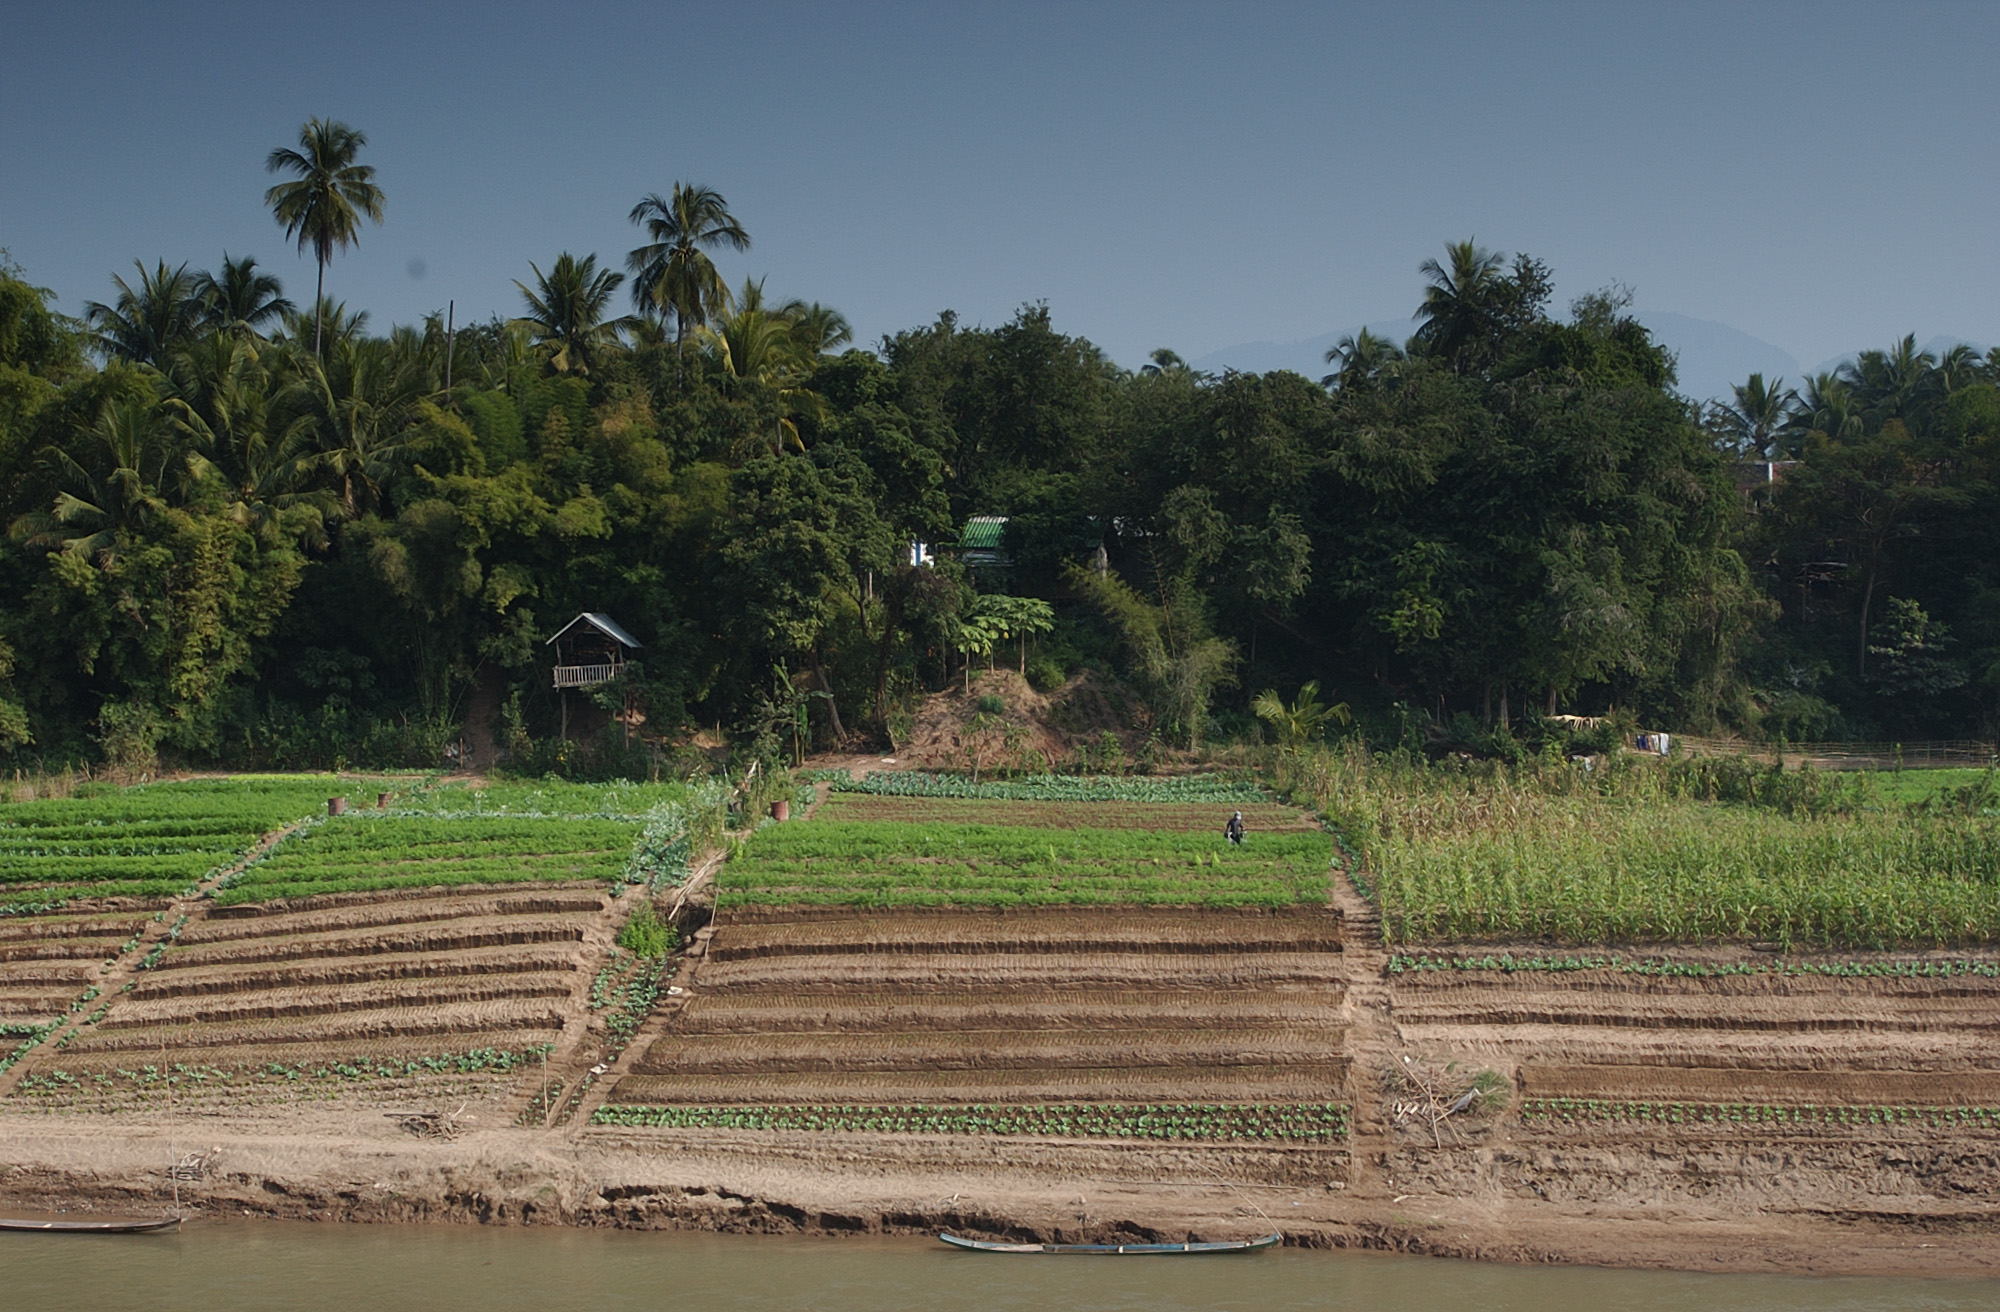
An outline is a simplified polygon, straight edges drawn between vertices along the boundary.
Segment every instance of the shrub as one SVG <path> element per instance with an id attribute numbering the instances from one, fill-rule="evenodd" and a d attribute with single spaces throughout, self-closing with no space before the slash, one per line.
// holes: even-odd
<path id="1" fill-rule="evenodd" d="M 617 945 L 642 958 L 655 958 L 669 955 L 679 947 L 679 935 L 675 926 L 661 920 L 650 900 L 640 900 L 636 908 L 618 934 L 616 940 Z"/>

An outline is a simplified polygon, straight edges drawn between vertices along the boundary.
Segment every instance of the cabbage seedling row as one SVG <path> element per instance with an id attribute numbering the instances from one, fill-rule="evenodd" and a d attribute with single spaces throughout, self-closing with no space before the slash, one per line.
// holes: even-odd
<path id="1" fill-rule="evenodd" d="M 1788 1126 L 1912 1125 L 1928 1128 L 1968 1127 L 2000 1130 L 2000 1108 L 1959 1106 L 1951 1107 L 1894 1105 L 1660 1102 L 1564 1098 L 1528 1098 L 1521 1104 L 1522 1121 L 1541 1124 L 1578 1121 L 1669 1124 Z"/>
<path id="2" fill-rule="evenodd" d="M 593 1125 L 656 1128 L 786 1130 L 1060 1137 L 1099 1137 L 1168 1140 L 1238 1140 L 1322 1142 L 1343 1138 L 1349 1131 L 1348 1109 L 1342 1104 L 1212 1104 L 1132 1105 L 1074 1103 L 1033 1105 L 920 1105 L 647 1106 L 606 1105 L 592 1116 Z"/>
<path id="3" fill-rule="evenodd" d="M 1770 975 L 1845 978 L 2000 978 L 2000 960 L 1867 960 L 1711 962 L 1587 955 L 1544 955 L 1516 957 L 1510 953 L 1477 957 L 1413 955 L 1391 955 L 1386 970 L 1392 974 L 1453 971 L 1472 972 L 1566 972 L 1599 970 L 1643 976 L 1693 978 Z"/>

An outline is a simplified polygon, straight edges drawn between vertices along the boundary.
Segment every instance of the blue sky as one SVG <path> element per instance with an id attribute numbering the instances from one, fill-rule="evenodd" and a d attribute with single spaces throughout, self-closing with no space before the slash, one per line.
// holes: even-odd
<path id="1" fill-rule="evenodd" d="M 1810 363 L 1909 333 L 2000 340 L 1999 4 L 1469 5 L 368 5 L 0 4 L 9 54 L 0 88 L 0 243 L 73 312 L 141 257 L 213 267 L 223 251 L 254 254 L 306 298 L 313 274 L 262 208 L 263 157 L 317 113 L 362 127 L 388 199 L 387 222 L 332 265 L 328 289 L 386 326 L 456 302 L 461 319 L 516 312 L 515 280 L 567 248 L 619 266 L 638 235 L 625 216 L 640 195 L 688 178 L 720 189 L 756 240 L 725 272 L 843 309 L 865 342 L 955 308 L 966 321 L 998 322 L 1031 299 L 1130 366 L 1160 345 L 1194 358 L 1241 341 L 1285 341 L 1408 314 L 1421 294 L 1416 265 L 1454 237 L 1541 256 L 1557 270 L 1559 300 L 1615 280 L 1634 286 L 1640 308 L 1726 322 Z"/>

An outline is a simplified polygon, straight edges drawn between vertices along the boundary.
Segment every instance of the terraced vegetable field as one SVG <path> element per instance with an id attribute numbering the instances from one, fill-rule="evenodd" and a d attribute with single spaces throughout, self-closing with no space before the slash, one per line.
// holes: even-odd
<path id="1" fill-rule="evenodd" d="M 310 778 L 164 785 L 0 810 L 0 823 L 47 831 L 33 858 L 47 864 L 71 831 L 116 833 L 124 847 L 179 834 L 188 877 L 158 884 L 151 900 L 131 902 L 132 881 L 71 885 L 63 908 L 0 918 L 0 1070 L 25 1062 L 12 1097 L 53 1108 L 146 1106 L 170 1085 L 189 1101 L 271 1101 L 320 1080 L 373 1097 L 439 1077 L 496 1098 L 516 1084 L 520 1066 L 608 1024 L 591 1010 L 593 978 L 636 895 L 615 896 L 685 869 L 690 826 L 718 822 L 726 792 L 708 786 L 512 784 L 475 788 L 410 779 L 391 792 L 392 807 L 325 815 L 328 795 L 380 790 L 370 783 Z M 650 1006 L 658 963 L 618 986 Z M 619 1015 L 626 1036 L 644 1017 Z"/>
<path id="2" fill-rule="evenodd" d="M 1215 801 L 1165 787 L 1166 801 L 1131 800 L 1145 791 L 1077 780 L 973 789 L 929 778 L 893 785 L 877 777 L 869 791 L 835 791 L 811 822 L 765 829 L 718 876 L 718 914 L 678 1009 L 609 1093 L 592 1132 L 749 1130 L 903 1134 L 1154 1143 L 1271 1142 L 1334 1153 L 1347 1128 L 1342 919 L 1328 904 L 1332 840 L 1308 815 L 1264 801 Z M 1236 1162 L 1244 1174 L 1342 1171 L 1338 1154 L 1313 1167 L 1292 1158 Z M 1219 832 L 1232 809 L 1245 809 L 1251 841 L 1232 850 Z"/>
<path id="3" fill-rule="evenodd" d="M 329 795 L 346 791 L 342 781 L 332 776 L 234 778 L 151 784 L 82 797 L 19 803 L 0 803 L 0 916 L 51 911 L 78 900 L 133 899 L 155 904 L 181 894 L 208 875 L 236 863 L 264 834 L 322 811 Z"/>

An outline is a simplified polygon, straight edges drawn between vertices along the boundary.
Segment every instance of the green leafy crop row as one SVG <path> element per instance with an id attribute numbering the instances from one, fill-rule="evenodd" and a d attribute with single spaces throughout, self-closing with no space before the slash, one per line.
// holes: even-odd
<path id="1" fill-rule="evenodd" d="M 784 825 L 762 833 L 732 860 L 718 878 L 720 904 L 875 905 L 1145 905 L 1278 906 L 1321 901 L 1326 897 L 1332 848 L 1326 834 L 1299 830 L 1258 835 L 1241 847 L 1228 846 L 1217 834 L 1131 829 L 1041 829 L 1013 826 L 817 821 L 809 825 Z"/>
<path id="2" fill-rule="evenodd" d="M 834 790 L 893 796 L 996 799 L 1003 800 L 1251 803 L 1269 801 L 1269 795 L 1256 783 L 1225 779 L 1209 775 L 1166 778 L 1135 776 L 1032 776 L 1017 780 L 975 782 L 968 777 L 956 775 L 870 771 L 861 782 L 842 776 L 833 779 Z"/>
<path id="3" fill-rule="evenodd" d="M 1940 978 L 1971 977 L 2000 978 L 2000 960 L 1773 960 L 1740 962 L 1676 961 L 1664 958 L 1628 958 L 1616 955 L 1542 955 L 1518 957 L 1505 954 L 1478 956 L 1391 955 L 1387 967 L 1389 973 L 1453 971 L 1558 972 L 1601 970 L 1644 976 L 1700 978 L 1767 975 L 1848 978 Z"/>
<path id="4" fill-rule="evenodd" d="M 774 1130 L 1134 1138 L 1164 1140 L 1241 1140 L 1321 1142 L 1345 1137 L 1349 1129 L 1348 1109 L 1342 1104 L 1203 1104 L 1137 1105 L 1072 1103 L 1029 1105 L 922 1105 L 640 1106 L 606 1105 L 592 1115 L 594 1125 L 665 1128 Z"/>
<path id="5" fill-rule="evenodd" d="M 1659 1102 L 1563 1098 L 1530 1098 L 1523 1101 L 1520 1114 L 1525 1122 L 1584 1121 L 1672 1124 L 1787 1126 L 1915 1125 L 1929 1128 L 1964 1127 L 2000 1130 L 2000 1108 L 1881 1105 Z"/>

